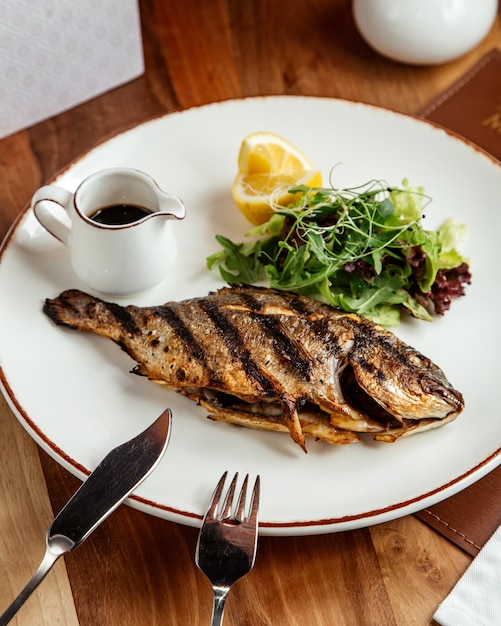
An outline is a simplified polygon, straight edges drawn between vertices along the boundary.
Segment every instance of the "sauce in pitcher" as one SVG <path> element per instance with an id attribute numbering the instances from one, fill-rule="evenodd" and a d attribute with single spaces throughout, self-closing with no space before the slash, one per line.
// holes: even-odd
<path id="1" fill-rule="evenodd" d="M 97 209 L 97 210 L 89 216 L 91 220 L 98 223 L 108 225 L 123 225 L 133 223 L 138 221 L 152 213 L 152 211 L 143 207 L 126 204 L 118 204 Z"/>

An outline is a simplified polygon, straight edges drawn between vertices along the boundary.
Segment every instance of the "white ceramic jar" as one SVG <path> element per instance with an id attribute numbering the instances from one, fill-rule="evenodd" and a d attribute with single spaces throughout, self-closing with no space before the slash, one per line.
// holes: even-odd
<path id="1" fill-rule="evenodd" d="M 356 25 L 361 35 L 372 48 L 382 55 L 394 60 L 406 63 L 423 65 L 443 63 L 459 57 L 475 47 L 488 33 L 496 17 L 499 0 L 353 0 L 353 13 Z"/>

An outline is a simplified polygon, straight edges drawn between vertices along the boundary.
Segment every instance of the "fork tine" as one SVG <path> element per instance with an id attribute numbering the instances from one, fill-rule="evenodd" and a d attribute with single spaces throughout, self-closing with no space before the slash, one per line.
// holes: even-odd
<path id="1" fill-rule="evenodd" d="M 260 494 L 260 477 L 261 476 L 257 475 L 251 495 L 250 511 L 246 521 L 256 525 L 257 529 L 257 521 L 259 504 Z"/>
<path id="2" fill-rule="evenodd" d="M 227 471 L 224 472 L 217 485 L 213 493 L 205 515 L 203 519 L 213 519 L 216 517 L 216 513 L 221 497 L 221 495 L 227 475 Z"/>
<path id="3" fill-rule="evenodd" d="M 231 517 L 234 495 L 237 481 L 238 477 L 238 471 L 234 476 L 232 480 L 225 498 L 222 507 L 222 509 L 218 517 L 223 520 L 227 519 Z"/>
<path id="4" fill-rule="evenodd" d="M 248 481 L 248 474 L 247 474 L 242 485 L 239 495 L 234 516 L 236 520 L 240 522 L 244 520 L 244 513 Z"/>

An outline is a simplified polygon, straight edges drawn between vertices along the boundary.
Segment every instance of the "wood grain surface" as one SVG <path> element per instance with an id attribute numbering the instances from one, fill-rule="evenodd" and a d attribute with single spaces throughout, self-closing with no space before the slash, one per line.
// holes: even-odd
<path id="1" fill-rule="evenodd" d="M 501 22 L 499 14 L 490 34 L 478 47 L 458 60 L 437 67 L 415 67 L 386 60 L 367 47 L 355 30 L 349 0 L 168 0 L 140 1 L 146 69 L 142 77 L 89 102 L 0 141 L 0 233 L 2 237 L 38 187 L 83 152 L 123 130 L 158 115 L 215 101 L 258 95 L 295 94 L 348 98 L 414 115 L 494 46 L 501 47 Z M 471 562 L 471 557 L 412 516 L 365 529 L 311 537 L 261 537 L 255 569 L 233 587 L 227 606 L 224 626 L 300 626 L 306 625 L 421 626 L 432 624 L 433 613 Z M 212 593 L 209 583 L 193 564 L 197 530 L 168 522 L 122 506 L 81 547 L 61 559 L 14 621 L 18 626 L 58 624 L 86 626 L 148 626 L 166 624 L 201 626 L 210 623 Z M 4 609 L 35 570 L 43 554 L 45 532 L 53 516 L 77 488 L 80 482 L 41 451 L 24 431 L 5 402 L 0 399 L 0 610 Z"/>

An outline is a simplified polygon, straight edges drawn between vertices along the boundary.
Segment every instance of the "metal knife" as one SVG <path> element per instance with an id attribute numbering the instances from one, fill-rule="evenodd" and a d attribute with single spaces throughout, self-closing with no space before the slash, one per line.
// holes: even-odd
<path id="1" fill-rule="evenodd" d="M 54 519 L 46 534 L 46 551 L 39 568 L 21 592 L 0 617 L 0 626 L 6 626 L 42 580 L 60 556 L 72 550 L 86 539 L 137 487 L 155 468 L 165 452 L 170 436 L 172 416 L 170 409 L 166 409 L 154 423 L 139 435 L 113 449 L 101 462 L 84 482 Z"/>

